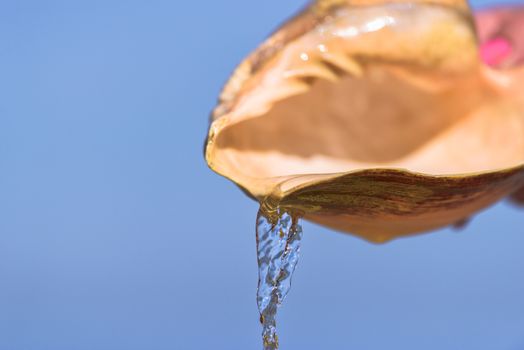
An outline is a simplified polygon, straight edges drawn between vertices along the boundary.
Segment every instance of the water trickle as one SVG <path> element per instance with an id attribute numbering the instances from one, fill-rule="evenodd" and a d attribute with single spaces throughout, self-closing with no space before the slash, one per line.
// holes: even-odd
<path id="1" fill-rule="evenodd" d="M 257 251 L 259 274 L 257 301 L 263 330 L 262 334 L 264 350 L 278 350 L 278 337 L 276 331 L 276 315 L 279 307 L 282 303 L 290 290 L 292 276 L 299 258 L 300 246 L 302 235 L 302 229 L 299 223 L 299 217 L 283 210 L 279 209 L 270 214 L 261 207 L 258 214 L 256 235 L 257 239 Z"/>

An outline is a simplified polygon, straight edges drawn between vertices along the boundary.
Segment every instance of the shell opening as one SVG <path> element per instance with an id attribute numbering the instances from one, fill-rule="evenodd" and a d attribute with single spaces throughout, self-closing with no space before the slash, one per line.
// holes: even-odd
<path id="1" fill-rule="evenodd" d="M 248 81 L 235 107 L 221 122 L 220 130 L 213 142 L 213 164 L 218 171 L 242 184 L 244 178 L 254 179 L 285 177 L 308 174 L 330 174 L 368 168 L 401 168 L 428 174 L 457 174 L 486 171 L 515 166 L 524 163 L 524 120 L 519 109 L 504 99 L 505 83 L 492 77 L 492 72 L 479 65 L 475 34 L 470 20 L 451 8 L 422 5 L 398 5 L 347 8 L 333 16 L 331 20 L 288 45 Z"/>

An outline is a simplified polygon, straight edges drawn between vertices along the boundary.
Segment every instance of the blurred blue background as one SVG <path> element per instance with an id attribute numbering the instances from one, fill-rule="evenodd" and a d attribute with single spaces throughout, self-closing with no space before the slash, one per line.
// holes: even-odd
<path id="1" fill-rule="evenodd" d="M 254 230 L 257 206 L 232 184 L 208 170 L 201 154 L 209 113 L 224 82 L 235 65 L 280 22 L 303 5 L 301 0 L 228 0 L 197 2 L 168 0 L 10 1 L 0 1 L 0 350 L 261 349 L 255 294 L 257 277 Z M 524 349 L 524 244 L 523 213 L 503 203 L 477 217 L 464 232 L 445 231 L 377 246 L 306 223 L 302 258 L 294 280 L 294 287 L 279 317 L 282 350 L 337 349 L 513 350 Z"/>

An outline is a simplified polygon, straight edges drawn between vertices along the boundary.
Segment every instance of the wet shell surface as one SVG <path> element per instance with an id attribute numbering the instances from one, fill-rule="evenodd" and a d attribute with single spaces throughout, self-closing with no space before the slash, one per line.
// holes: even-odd
<path id="1" fill-rule="evenodd" d="M 211 169 L 233 181 L 268 208 L 282 207 L 311 221 L 376 242 L 384 242 L 402 236 L 425 232 L 460 222 L 492 204 L 517 192 L 524 184 L 524 68 L 495 70 L 480 62 L 475 26 L 467 3 L 453 0 L 433 2 L 396 2 L 328 0 L 314 2 L 280 28 L 238 67 L 224 89 L 213 113 L 205 150 L 206 159 Z"/>

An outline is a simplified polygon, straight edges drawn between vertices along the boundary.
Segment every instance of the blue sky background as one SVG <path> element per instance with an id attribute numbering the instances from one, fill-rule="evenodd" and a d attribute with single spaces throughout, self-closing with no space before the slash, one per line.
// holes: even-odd
<path id="1" fill-rule="evenodd" d="M 209 114 L 221 86 L 235 65 L 278 24 L 302 5 L 302 0 L 241 1 L 121 0 L 5 0 L 0 2 L 0 350 L 74 350 L 261 349 L 255 295 L 257 275 L 254 230 L 257 206 L 230 183 L 208 170 L 201 154 Z M 524 350 L 524 213 L 503 203 L 477 217 L 464 232 L 449 230 L 377 246 L 306 223 L 303 252 L 292 291 L 279 316 L 282 350 L 335 349 Z"/>

